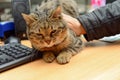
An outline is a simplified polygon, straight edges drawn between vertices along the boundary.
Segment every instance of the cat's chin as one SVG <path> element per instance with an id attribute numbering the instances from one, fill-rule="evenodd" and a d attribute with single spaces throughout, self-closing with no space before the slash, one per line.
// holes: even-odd
<path id="1" fill-rule="evenodd" d="M 53 46 L 54 45 L 48 45 L 44 47 L 49 48 Z"/>

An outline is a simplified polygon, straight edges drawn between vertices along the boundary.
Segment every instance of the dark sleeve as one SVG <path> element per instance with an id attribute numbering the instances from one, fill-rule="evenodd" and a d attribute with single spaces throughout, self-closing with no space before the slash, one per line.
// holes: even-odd
<path id="1" fill-rule="evenodd" d="M 114 34 L 119 34 L 120 32 L 120 0 L 118 0 L 114 2 L 98 9 L 97 9 L 90 13 L 83 15 L 82 15 L 78 18 L 80 22 L 83 26 L 86 32 L 86 34 L 84 35 L 87 41 L 89 41 L 102 38 L 102 37 L 116 35 Z"/>

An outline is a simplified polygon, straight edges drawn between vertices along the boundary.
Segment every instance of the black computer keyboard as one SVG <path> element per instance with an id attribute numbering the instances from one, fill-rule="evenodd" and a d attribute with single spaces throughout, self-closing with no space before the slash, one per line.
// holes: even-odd
<path id="1" fill-rule="evenodd" d="M 18 43 L 11 43 L 7 44 L 3 45 L 5 46 L 0 46 L 0 72 L 2 72 L 12 68 L 28 62 L 32 61 L 36 59 L 40 56 L 38 53 L 33 53 L 36 51 L 34 50 L 33 52 L 33 49 Z"/>

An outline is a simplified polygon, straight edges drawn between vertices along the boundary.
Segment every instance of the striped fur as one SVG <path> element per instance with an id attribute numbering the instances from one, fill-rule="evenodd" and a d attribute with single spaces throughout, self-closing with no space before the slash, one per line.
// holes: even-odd
<path id="1" fill-rule="evenodd" d="M 74 1 L 75 0 L 46 0 L 42 2 L 41 5 L 38 6 L 37 10 L 29 15 L 23 14 L 22 14 L 27 24 L 27 33 L 28 37 L 31 42 L 32 46 L 36 49 L 42 52 L 43 52 L 43 59 L 47 62 L 52 62 L 56 57 L 57 62 L 61 64 L 64 64 L 69 62 L 72 56 L 76 54 L 80 51 L 81 51 L 83 43 L 82 42 L 80 38 L 76 36 L 76 34 L 71 30 L 70 30 L 66 24 L 66 23 L 62 18 L 62 17 L 61 13 L 65 13 L 70 15 L 75 18 L 76 18 L 78 14 L 77 5 Z"/>

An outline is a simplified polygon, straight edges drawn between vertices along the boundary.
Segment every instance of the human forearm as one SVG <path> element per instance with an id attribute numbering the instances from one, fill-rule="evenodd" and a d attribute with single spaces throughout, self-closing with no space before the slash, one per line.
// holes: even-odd
<path id="1" fill-rule="evenodd" d="M 115 34 L 120 33 L 120 7 L 119 3 L 120 5 L 120 0 L 117 1 L 104 7 L 102 7 L 93 11 L 93 12 L 80 16 L 79 19 L 78 19 L 85 30 L 86 32 L 85 36 L 88 41 L 101 38 L 105 36 L 110 36 Z"/>

